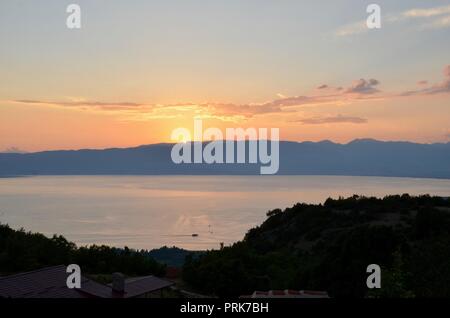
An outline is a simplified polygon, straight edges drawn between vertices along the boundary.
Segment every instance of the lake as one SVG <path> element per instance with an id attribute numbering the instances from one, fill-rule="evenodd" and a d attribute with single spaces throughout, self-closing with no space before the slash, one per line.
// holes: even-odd
<path id="1" fill-rule="evenodd" d="M 105 244 L 113 246 L 151 249 L 167 245 L 196 250 L 218 248 L 220 243 L 230 244 L 242 239 L 248 229 L 263 222 L 269 209 L 290 207 L 297 202 L 322 203 L 327 197 L 349 196 L 353 194 L 380 196 L 405 193 L 450 196 L 450 179 L 427 179 L 367 177 L 321 176 L 38 176 L 36 177 L 0 178 L 0 223 L 7 223 L 14 228 L 20 228 L 49 235 L 60 234 L 80 245 L 94 244 Z"/>

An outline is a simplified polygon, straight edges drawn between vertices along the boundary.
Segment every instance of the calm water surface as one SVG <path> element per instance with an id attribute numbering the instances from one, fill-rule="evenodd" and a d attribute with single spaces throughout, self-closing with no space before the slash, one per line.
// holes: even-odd
<path id="1" fill-rule="evenodd" d="M 50 235 L 58 233 L 79 244 L 105 244 L 121 247 L 125 246 L 148 249 L 174 245 L 189 249 L 217 248 L 221 242 L 228 244 L 242 239 L 247 230 L 263 221 L 269 209 L 290 207 L 297 202 L 320 203 L 329 197 L 347 196 L 357 194 L 380 196 L 405 193 L 450 196 L 450 180 L 366 177 L 315 176 L 41 176 L 17 178 L 0 178 L 0 223 L 7 223 L 14 228 L 22 228 Z M 191 237 L 194 232 L 199 237 Z"/>

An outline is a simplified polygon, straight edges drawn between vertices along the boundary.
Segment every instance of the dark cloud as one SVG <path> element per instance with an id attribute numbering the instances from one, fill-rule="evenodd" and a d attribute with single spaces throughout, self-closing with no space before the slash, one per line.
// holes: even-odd
<path id="1" fill-rule="evenodd" d="M 366 80 L 361 78 L 361 79 L 354 81 L 350 87 L 345 90 L 345 93 L 350 94 L 372 94 L 377 93 L 380 91 L 374 87 L 378 85 L 379 85 L 379 81 L 375 79 L 370 79 Z"/>
<path id="2" fill-rule="evenodd" d="M 326 84 L 325 84 L 318 86 L 317 89 L 322 90 L 323 89 L 327 89 L 329 86 Z"/>

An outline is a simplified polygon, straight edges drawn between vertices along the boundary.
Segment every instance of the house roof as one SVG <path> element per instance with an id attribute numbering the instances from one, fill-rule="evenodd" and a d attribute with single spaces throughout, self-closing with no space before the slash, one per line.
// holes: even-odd
<path id="1" fill-rule="evenodd" d="M 164 288 L 169 287 L 175 283 L 173 283 L 156 277 L 151 275 L 149 276 L 130 278 L 125 280 L 125 290 L 123 295 L 119 294 L 114 297 L 118 297 L 133 298 L 146 293 L 150 291 L 156 291 Z M 107 285 L 112 289 L 112 284 Z"/>
<path id="2" fill-rule="evenodd" d="M 328 293 L 324 291 L 300 290 L 271 290 L 267 291 L 256 291 L 251 295 L 243 295 L 239 298 L 329 298 Z"/>
<path id="3" fill-rule="evenodd" d="M 135 297 L 173 285 L 172 283 L 153 276 L 148 276 L 126 280 L 125 283 L 125 294 L 117 293 L 113 291 L 111 286 L 98 283 L 81 275 L 81 289 L 69 289 L 66 284 L 67 277 L 66 266 L 60 265 L 3 277 L 0 277 L 0 297 L 9 298 L 90 298 L 94 297 L 107 298 L 126 298 Z"/>

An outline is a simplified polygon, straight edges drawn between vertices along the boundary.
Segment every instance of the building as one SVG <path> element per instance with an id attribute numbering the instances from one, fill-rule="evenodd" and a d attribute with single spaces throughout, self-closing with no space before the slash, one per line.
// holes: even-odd
<path id="1" fill-rule="evenodd" d="M 81 288 L 77 289 L 69 289 L 66 284 L 67 277 L 66 266 L 60 265 L 58 266 L 48 267 L 33 271 L 21 273 L 4 277 L 0 277 L 0 298 L 127 298 L 150 297 L 162 297 L 164 291 L 175 283 L 152 276 L 138 277 L 126 279 L 122 274 L 118 273 L 113 274 L 113 283 L 109 285 L 105 285 L 97 282 L 84 276 L 81 276 Z"/>
<path id="2" fill-rule="evenodd" d="M 256 291 L 252 293 L 254 294 L 240 296 L 240 298 L 329 298 L 328 292 L 322 291 L 300 290 L 270 290 L 268 291 Z"/>

